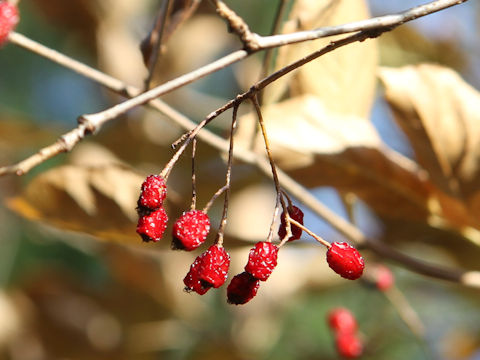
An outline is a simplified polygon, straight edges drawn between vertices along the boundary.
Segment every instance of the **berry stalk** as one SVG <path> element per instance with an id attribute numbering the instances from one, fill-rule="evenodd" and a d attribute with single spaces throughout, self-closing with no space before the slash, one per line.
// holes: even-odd
<path id="1" fill-rule="evenodd" d="M 268 137 L 266 129 L 261 111 L 260 105 L 258 99 L 257 92 L 250 98 L 253 104 L 256 112 L 264 141 L 266 151 L 269 161 L 271 169 L 273 179 L 277 195 L 278 195 L 283 211 L 287 214 L 287 207 L 285 201 L 281 195 L 282 191 L 280 184 L 276 167 L 272 154 Z"/>
<path id="2" fill-rule="evenodd" d="M 332 245 L 330 243 L 314 233 L 302 224 L 294 219 L 292 218 L 287 214 L 288 220 L 291 224 L 296 226 L 304 231 L 315 239 L 315 240 L 329 249 Z M 288 242 L 288 238 L 287 238 L 279 244 L 279 247 L 283 245 L 287 240 Z"/>
<path id="3" fill-rule="evenodd" d="M 230 137 L 228 157 L 227 166 L 225 188 L 224 206 L 217 237 L 216 242 L 220 247 L 223 243 L 223 238 L 226 225 L 227 222 L 228 206 L 230 191 L 231 176 L 231 172 L 233 160 L 234 138 L 234 132 L 236 128 L 237 122 L 237 116 L 239 104 L 236 104 L 233 109 L 232 116 L 232 121 L 230 131 Z"/>

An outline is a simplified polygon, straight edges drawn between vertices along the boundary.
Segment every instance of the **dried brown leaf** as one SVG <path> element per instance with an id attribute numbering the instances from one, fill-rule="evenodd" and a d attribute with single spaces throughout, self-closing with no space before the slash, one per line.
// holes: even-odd
<path id="1" fill-rule="evenodd" d="M 427 170 L 432 181 L 446 194 L 454 198 L 464 206 L 463 213 L 467 214 L 471 209 L 478 215 L 479 206 L 478 201 L 479 197 L 480 161 L 480 94 L 452 70 L 438 65 L 423 64 L 415 66 L 409 66 L 397 69 L 385 68 L 381 70 L 380 76 L 385 86 L 385 94 L 397 121 L 409 139 L 419 164 Z M 444 207 L 444 211 L 449 211 Z"/>
<path id="2" fill-rule="evenodd" d="M 278 164 L 307 187 L 324 186 L 332 186 L 342 191 L 354 192 L 380 214 L 385 216 L 423 219 L 429 214 L 428 201 L 430 192 L 429 185 L 425 180 L 425 174 L 416 164 L 385 146 L 381 141 L 371 123 L 355 116 L 341 115 L 330 111 L 318 97 L 306 95 L 265 107 L 263 115 L 267 124 L 267 130 L 273 153 Z M 256 141 L 261 146 L 262 138 Z"/>
<path id="3" fill-rule="evenodd" d="M 266 89 L 265 99 L 267 103 L 276 102 L 289 88 L 292 96 L 303 94 L 313 94 L 321 98 L 328 108 L 336 112 L 344 114 L 354 114 L 367 118 L 374 97 L 376 80 L 377 54 L 376 40 L 346 46 L 324 56 L 302 67 L 288 76 L 284 77 Z M 362 0 L 301 0 L 295 2 L 288 21 L 283 28 L 282 33 L 304 30 L 350 22 L 365 19 L 370 16 L 366 2 Z M 338 37 L 329 38 L 283 47 L 279 50 L 275 68 L 277 70 L 294 61 L 325 46 L 331 41 Z"/>
<path id="4" fill-rule="evenodd" d="M 8 204 L 14 211 L 29 219 L 41 221 L 53 226 L 63 229 L 84 232 L 108 240 L 139 243 L 138 237 L 135 233 L 135 208 L 139 190 L 143 177 L 124 166 L 117 164 L 110 164 L 97 167 L 74 165 L 66 165 L 55 168 L 39 175 L 27 186 L 23 194 L 10 200 Z"/>

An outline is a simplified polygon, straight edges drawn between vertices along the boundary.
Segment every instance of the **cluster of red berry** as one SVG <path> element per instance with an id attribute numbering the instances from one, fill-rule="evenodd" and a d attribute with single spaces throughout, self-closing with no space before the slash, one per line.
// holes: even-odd
<path id="1" fill-rule="evenodd" d="M 7 1 L 2 1 L 0 4 L 0 46 L 6 41 L 9 34 L 15 27 L 19 21 L 19 13 L 17 7 Z"/>
<path id="2" fill-rule="evenodd" d="M 139 217 L 137 228 L 137 232 L 145 242 L 152 241 L 157 242 L 162 238 L 167 226 L 168 218 L 167 214 L 163 206 L 163 203 L 166 198 L 167 193 L 167 189 L 165 181 L 162 176 L 150 175 L 144 181 L 141 188 L 141 193 L 137 203 L 137 210 Z"/>
<path id="3" fill-rule="evenodd" d="M 337 350 L 340 355 L 346 358 L 357 358 L 363 353 L 363 344 L 361 339 L 357 333 L 357 322 L 353 314 L 347 308 L 335 308 L 328 313 L 328 322 L 329 326 L 334 333 L 335 339 L 335 345 Z"/>
<path id="4" fill-rule="evenodd" d="M 227 298 L 229 303 L 238 305 L 247 303 L 256 295 L 261 281 L 266 281 L 277 265 L 279 247 L 268 240 L 257 243 L 250 251 L 248 261 L 243 272 L 233 277 L 227 288 Z M 151 241 L 156 242 L 162 238 L 167 226 L 168 218 L 163 205 L 167 192 L 166 180 L 161 175 L 151 175 L 146 178 L 141 187 L 141 192 L 137 205 L 138 219 L 137 232 L 145 242 Z M 210 288 L 217 288 L 223 285 L 226 281 L 230 263 L 230 257 L 220 242 L 217 241 L 195 259 L 183 281 L 187 292 L 195 292 L 201 295 L 205 294 Z M 191 251 L 197 248 L 204 243 L 210 230 L 210 221 L 206 211 L 197 210 L 193 209 L 182 214 L 174 223 L 172 237 L 172 249 Z M 359 278 L 363 273 L 364 261 L 356 249 L 346 243 L 336 243 L 330 244 L 327 254 L 327 262 L 332 269 L 343 277 L 352 280 Z M 289 203 L 287 209 L 288 217 L 303 225 L 303 212 L 297 207 Z M 281 222 L 278 232 L 280 239 L 284 239 L 287 235 L 288 220 L 285 211 L 281 215 Z M 291 235 L 287 241 L 293 241 L 301 238 L 302 228 L 291 223 Z"/>

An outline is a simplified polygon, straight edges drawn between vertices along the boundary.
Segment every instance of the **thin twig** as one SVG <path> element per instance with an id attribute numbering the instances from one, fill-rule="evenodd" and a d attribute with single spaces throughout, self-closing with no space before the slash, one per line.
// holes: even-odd
<path id="1" fill-rule="evenodd" d="M 277 195 L 282 195 L 281 194 L 281 187 L 279 182 L 275 163 L 272 154 L 267 132 L 266 129 L 257 96 L 255 94 L 251 100 L 254 106 L 262 134 L 268 159 L 270 163 L 272 174 L 273 179 Z M 280 196 L 280 201 L 282 205 L 284 211 L 288 210 L 282 196 Z"/>
<path id="2" fill-rule="evenodd" d="M 100 84 L 124 96 L 135 96 L 140 94 L 140 90 L 132 86 L 128 86 L 123 82 L 106 74 L 61 53 L 45 46 L 19 33 L 11 31 L 9 35 L 9 42 L 25 49 L 31 52 L 48 59 L 75 72 Z"/>
<path id="3" fill-rule="evenodd" d="M 281 194 L 277 194 L 275 204 L 275 206 L 269 231 L 266 242 L 272 242 L 273 238 L 274 230 L 274 228 L 276 221 L 275 221 L 278 216 L 280 208 L 280 198 Z M 292 234 L 288 235 L 291 236 L 291 235 Z"/>
<path id="4" fill-rule="evenodd" d="M 139 95 L 100 112 L 92 114 L 85 114 L 79 117 L 79 123 L 85 123 L 92 134 L 105 123 L 117 117 L 138 106 L 146 103 L 156 98 L 202 78 L 241 60 L 248 56 L 248 52 L 244 50 L 237 50 L 211 63 L 163 84 Z"/>
<path id="5" fill-rule="evenodd" d="M 159 54 L 161 51 L 164 36 L 164 32 L 168 18 L 171 13 L 172 6 L 173 0 L 163 0 L 162 6 L 156 19 L 154 28 L 151 33 L 150 37 L 154 38 L 153 43 L 153 47 L 152 52 L 148 60 L 148 75 L 145 81 L 145 90 L 148 90 L 155 72 L 156 67 L 158 60 Z"/>
<path id="6" fill-rule="evenodd" d="M 279 182 L 275 163 L 272 154 L 266 129 L 261 111 L 260 105 L 258 101 L 258 98 L 255 93 L 251 99 L 255 109 L 263 138 L 267 155 L 270 165 L 277 196 L 277 201 L 279 200 L 282 208 L 285 213 L 287 213 L 287 207 L 285 202 L 282 196 L 281 187 Z M 287 236 L 284 238 L 290 237 L 289 232 L 291 233 L 291 228 L 290 231 L 287 230 Z"/>
<path id="7" fill-rule="evenodd" d="M 288 212 L 288 208 L 287 207 L 287 212 L 283 211 L 280 218 L 281 224 L 280 224 L 282 227 L 282 219 L 284 219 L 285 223 L 285 229 L 286 231 L 284 236 L 281 240 L 279 246 L 283 246 L 292 236 L 293 235 L 292 230 L 292 225 L 290 221 L 291 217 L 290 217 Z M 283 193 L 281 196 L 285 195 Z M 282 215 L 286 215 L 284 216 L 282 216 Z M 287 200 L 288 202 L 288 197 Z"/>
<path id="8" fill-rule="evenodd" d="M 287 3 L 287 0 L 280 0 L 277 7 L 275 16 L 270 33 L 270 35 L 276 35 L 280 30 L 280 28 L 286 7 Z M 262 64 L 261 72 L 260 78 L 264 78 L 268 75 L 272 61 L 273 54 L 274 52 L 274 48 L 268 48 L 265 52 Z M 262 94 L 264 93 L 259 93 L 259 103 L 262 104 Z"/>
<path id="9" fill-rule="evenodd" d="M 203 212 L 207 213 L 213 204 L 216 199 L 225 191 L 226 191 L 228 187 L 225 184 L 224 186 L 217 190 L 215 193 L 208 202 L 203 209 Z"/>
<path id="10" fill-rule="evenodd" d="M 282 193 L 284 197 L 285 196 L 287 198 L 288 206 L 289 208 L 293 206 L 293 203 L 290 197 L 287 192 L 282 189 Z"/>
<path id="11" fill-rule="evenodd" d="M 390 269 L 383 265 L 370 260 L 368 266 L 367 270 L 361 279 L 367 284 L 374 285 L 377 290 L 390 302 L 402 320 L 414 335 L 420 340 L 424 340 L 425 331 L 425 327 L 417 313 L 411 305 L 404 293 L 397 286 L 393 278 L 394 276 Z M 389 287 L 381 289 L 379 285 L 381 273 L 381 267 L 385 267 L 392 277 L 392 283 Z"/>
<path id="12" fill-rule="evenodd" d="M 279 246 L 283 246 L 292 236 L 293 235 L 292 230 L 292 225 L 290 221 L 291 217 L 290 218 L 288 210 L 292 205 L 291 201 L 290 199 L 284 190 L 282 188 L 280 196 L 285 196 L 287 199 L 288 204 L 287 209 L 287 211 L 283 210 L 280 221 L 281 221 L 281 225 L 279 226 L 282 226 L 282 219 L 284 219 L 285 225 L 285 230 L 286 230 L 285 234 L 281 240 Z"/>
<path id="13" fill-rule="evenodd" d="M 223 212 L 217 236 L 216 243 L 222 246 L 223 242 L 224 233 L 227 222 L 228 212 L 229 200 L 231 181 L 231 174 L 233 161 L 234 139 L 234 133 L 237 123 L 237 116 L 239 104 L 234 106 L 232 114 L 232 119 L 229 137 L 230 138 L 228 156 L 226 176 L 225 187 L 224 203 Z"/>
<path id="14" fill-rule="evenodd" d="M 401 318 L 412 332 L 416 336 L 420 339 L 423 339 L 425 332 L 425 327 L 417 313 L 412 307 L 403 293 L 395 286 L 394 286 L 382 292 L 391 303 L 398 313 Z"/>
<path id="15" fill-rule="evenodd" d="M 192 159 L 191 163 L 192 169 L 192 195 L 191 210 L 194 210 L 196 207 L 196 198 L 197 200 L 196 191 L 196 180 L 195 161 L 197 142 L 195 138 L 192 143 Z"/>
<path id="16" fill-rule="evenodd" d="M 287 214 L 288 220 L 291 224 L 296 226 L 300 228 L 312 237 L 318 242 L 327 248 L 327 249 L 331 247 L 331 244 L 318 235 L 314 233 L 306 227 L 288 215 Z"/>
<path id="17" fill-rule="evenodd" d="M 370 19 L 344 24 L 303 31 L 296 32 L 288 34 L 277 35 L 261 37 L 258 40 L 259 47 L 263 49 L 282 46 L 290 44 L 308 41 L 331 36 L 361 31 L 371 31 L 375 32 L 378 30 L 387 31 L 405 23 L 465 2 L 469 0 L 437 0 L 426 4 L 420 5 L 399 13 L 371 18 Z"/>

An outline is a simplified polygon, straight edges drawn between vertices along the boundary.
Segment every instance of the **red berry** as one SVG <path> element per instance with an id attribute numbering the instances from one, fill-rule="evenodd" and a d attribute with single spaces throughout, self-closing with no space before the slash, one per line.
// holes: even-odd
<path id="1" fill-rule="evenodd" d="M 362 275 L 364 268 L 364 261 L 361 255 L 355 248 L 345 242 L 340 243 L 335 241 L 328 250 L 326 256 L 329 266 L 337 273 L 344 278 L 352 280 L 358 279 Z"/>
<path id="2" fill-rule="evenodd" d="M 303 225 L 303 221 L 304 215 L 301 209 L 293 205 L 287 208 L 289 216 L 296 221 Z M 285 212 L 282 212 L 281 217 L 281 224 L 278 231 L 278 235 L 281 240 L 286 236 L 287 231 L 286 228 L 286 217 Z M 302 229 L 297 226 L 292 224 L 291 227 L 292 236 L 287 240 L 290 241 L 296 240 L 300 238 L 302 233 Z"/>
<path id="3" fill-rule="evenodd" d="M 376 283 L 377 288 L 381 291 L 385 291 L 391 288 L 393 285 L 395 281 L 394 276 L 390 269 L 387 267 L 383 265 L 378 265 L 375 271 Z"/>
<path id="4" fill-rule="evenodd" d="M 15 27 L 19 21 L 19 13 L 17 7 L 7 1 L 2 1 L 0 4 L 0 45 L 5 42 L 9 34 Z"/>
<path id="5" fill-rule="evenodd" d="M 194 291 L 201 295 L 205 294 L 211 287 L 218 288 L 225 282 L 227 275 L 230 262 L 230 257 L 223 247 L 215 244 L 213 245 L 206 251 L 197 257 L 191 267 L 184 279 L 185 289 L 187 291 Z"/>
<path id="6" fill-rule="evenodd" d="M 165 181 L 163 177 L 158 175 L 149 175 L 144 181 L 141 187 L 141 193 L 138 200 L 138 205 L 139 209 L 143 210 L 144 209 L 155 210 L 161 207 L 166 197 L 167 191 L 167 187 Z"/>
<path id="7" fill-rule="evenodd" d="M 333 308 L 328 314 L 328 323 L 331 329 L 337 333 L 354 333 L 357 328 L 357 324 L 356 320 L 354 316 L 348 309 L 344 308 Z"/>
<path id="8" fill-rule="evenodd" d="M 244 272 L 233 277 L 230 283 L 227 288 L 227 299 L 228 303 L 237 305 L 244 304 L 250 301 L 256 294 L 260 285 L 260 281 L 254 278 L 253 276 L 246 272 Z"/>
<path id="9" fill-rule="evenodd" d="M 245 271 L 250 274 L 255 278 L 262 281 L 266 281 L 270 275 L 273 270 L 277 265 L 278 247 L 270 242 L 258 242 L 255 247 L 250 250 L 248 263 L 245 267 Z"/>
<path id="10" fill-rule="evenodd" d="M 152 241 L 156 242 L 161 239 L 166 228 L 167 227 L 168 217 L 164 208 L 161 207 L 157 210 L 152 212 L 145 215 L 139 217 L 136 232 L 142 237 L 143 241 L 147 242 Z"/>
<path id="11" fill-rule="evenodd" d="M 340 355 L 346 358 L 358 358 L 362 354 L 363 350 L 363 345 L 361 340 L 353 333 L 337 333 L 335 341 L 336 349 Z"/>
<path id="12" fill-rule="evenodd" d="M 222 246 L 214 244 L 204 253 L 203 252 L 198 273 L 199 280 L 201 281 L 203 287 L 212 287 L 217 288 L 223 285 L 227 277 L 230 261 L 230 257 Z"/>
<path id="13" fill-rule="evenodd" d="M 185 291 L 189 292 L 194 291 L 200 295 L 204 294 L 212 287 L 204 287 L 200 281 L 199 276 L 200 262 L 201 264 L 203 254 L 198 256 L 195 260 L 191 266 L 189 271 L 185 277 L 183 281 L 185 285 Z"/>
<path id="14" fill-rule="evenodd" d="M 208 215 L 202 211 L 198 210 L 193 210 L 183 213 L 181 217 L 177 219 L 173 226 L 173 234 L 172 249 L 181 249 L 190 251 L 200 246 L 205 241 L 210 229 L 210 221 Z"/>

